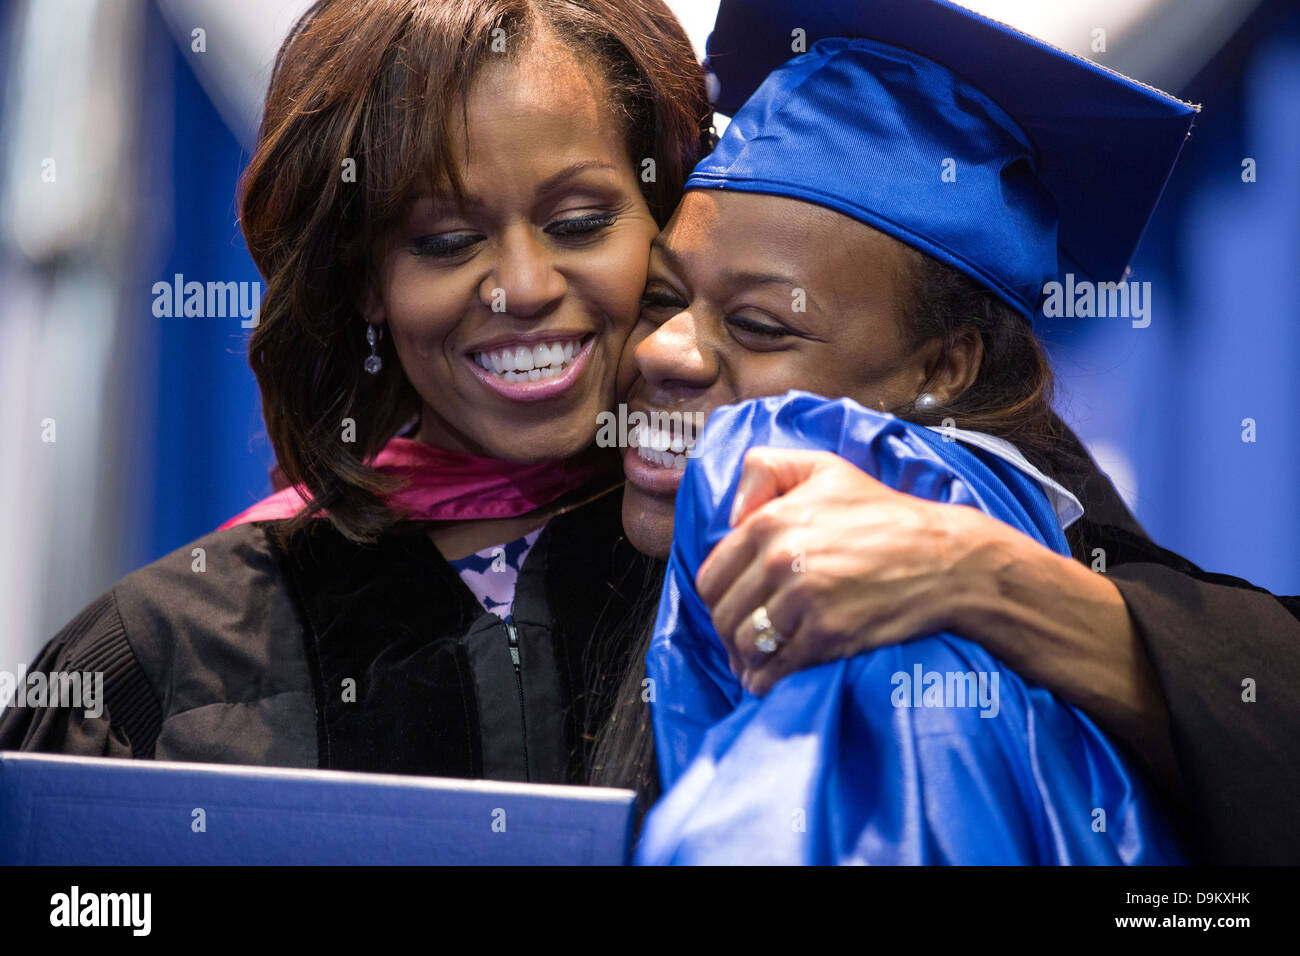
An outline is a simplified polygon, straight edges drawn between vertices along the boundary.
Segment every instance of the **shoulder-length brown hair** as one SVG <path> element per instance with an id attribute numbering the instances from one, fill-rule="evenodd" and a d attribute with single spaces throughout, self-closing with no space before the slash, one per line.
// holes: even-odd
<path id="1" fill-rule="evenodd" d="M 374 251 L 401 219 L 423 184 L 441 180 L 460 186 L 447 147 L 449 125 L 463 113 L 471 82 L 496 45 L 516 52 L 537 28 L 548 29 L 604 74 L 612 102 L 626 118 L 628 155 L 639 172 L 643 159 L 654 159 L 654 177 L 640 177 L 649 209 L 662 227 L 679 199 L 686 176 L 709 142 L 710 116 L 703 76 L 688 39 L 662 0 L 387 0 L 379 3 L 319 0 L 299 20 L 277 54 L 258 143 L 241 183 L 241 224 L 252 258 L 266 281 L 259 322 L 250 339 L 250 361 L 261 389 L 264 417 L 278 463 L 276 485 L 301 484 L 311 493 L 311 505 L 280 531 L 288 535 L 322 508 L 340 531 L 355 541 L 372 541 L 400 518 L 381 500 L 393 482 L 364 464 L 422 407 L 387 338 L 380 346 L 386 372 L 372 377 L 361 369 L 368 350 L 360 307 L 374 272 Z M 349 419 L 352 440 L 343 440 Z"/>

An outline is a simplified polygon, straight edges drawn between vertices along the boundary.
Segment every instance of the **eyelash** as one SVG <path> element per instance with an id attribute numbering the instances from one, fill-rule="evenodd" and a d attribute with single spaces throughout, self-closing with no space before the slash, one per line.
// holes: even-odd
<path id="1" fill-rule="evenodd" d="M 591 235 L 613 225 L 616 219 L 615 215 L 608 213 L 600 213 L 558 221 L 546 227 L 544 231 L 551 235 L 564 238 L 568 238 Z"/>
<path id="2" fill-rule="evenodd" d="M 416 238 L 411 242 L 411 252 L 417 256 L 427 256 L 435 258 L 451 258 L 466 251 L 485 239 L 481 234 L 428 235 Z M 609 212 L 560 220 L 549 225 L 542 231 L 563 241 L 578 242 L 613 225 L 617 217 Z"/>
<path id="3" fill-rule="evenodd" d="M 411 252 L 417 256 L 427 256 L 437 258 L 450 258 L 466 250 L 481 241 L 483 237 L 474 235 L 456 234 L 458 235 L 431 235 L 419 237 L 413 240 L 411 244 Z"/>
<path id="4" fill-rule="evenodd" d="M 774 340 L 784 338 L 791 334 L 788 330 L 778 327 L 765 325 L 739 316 L 730 316 L 727 320 L 732 326 L 746 332 Z"/>
<path id="5" fill-rule="evenodd" d="M 681 309 L 685 304 L 677 297 L 667 293 L 647 291 L 641 297 L 640 304 L 643 310 L 651 308 L 670 308 Z"/>
<path id="6" fill-rule="evenodd" d="M 725 319 L 729 325 L 744 332 L 764 337 L 774 341 L 793 334 L 789 330 L 776 326 L 771 326 L 738 316 L 729 316 Z M 680 310 L 686 305 L 676 296 L 668 293 L 648 291 L 641 297 L 641 306 L 643 310 L 655 308 L 673 309 Z"/>

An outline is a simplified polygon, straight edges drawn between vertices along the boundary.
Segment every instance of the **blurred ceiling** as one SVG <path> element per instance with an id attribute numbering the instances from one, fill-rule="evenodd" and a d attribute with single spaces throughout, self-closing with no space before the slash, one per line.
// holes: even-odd
<path id="1" fill-rule="evenodd" d="M 1262 0 L 983 0 L 960 0 L 962 5 L 1160 89 L 1176 94 L 1234 33 Z M 296 17 L 309 6 L 309 0 L 156 0 L 183 49 L 190 51 L 194 29 L 205 29 L 206 53 L 189 57 L 210 96 L 234 133 L 249 147 L 254 140 L 275 53 Z M 684 25 L 701 55 L 718 8 L 718 0 L 665 0 Z M 1093 52 L 1094 30 L 1105 30 L 1105 52 Z"/>

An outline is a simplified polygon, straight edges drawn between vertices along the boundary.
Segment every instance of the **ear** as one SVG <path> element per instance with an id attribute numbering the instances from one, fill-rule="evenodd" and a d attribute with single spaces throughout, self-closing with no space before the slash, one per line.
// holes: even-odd
<path id="1" fill-rule="evenodd" d="M 370 325 L 383 325 L 387 319 L 383 293 L 385 286 L 385 270 L 387 262 L 387 256 L 383 254 L 368 259 L 357 277 L 357 283 L 353 288 L 353 302 L 364 320 Z"/>
<path id="2" fill-rule="evenodd" d="M 945 351 L 941 340 L 935 338 L 923 346 L 925 377 L 920 386 L 937 397 L 941 405 L 952 402 L 971 386 L 977 380 L 983 357 L 983 339 L 975 329 L 967 328 L 960 331 L 951 348 Z"/>
<path id="3" fill-rule="evenodd" d="M 361 310 L 364 320 L 373 325 L 382 325 L 385 320 L 385 313 L 382 299 L 375 284 L 368 282 L 364 295 L 364 303 Z"/>

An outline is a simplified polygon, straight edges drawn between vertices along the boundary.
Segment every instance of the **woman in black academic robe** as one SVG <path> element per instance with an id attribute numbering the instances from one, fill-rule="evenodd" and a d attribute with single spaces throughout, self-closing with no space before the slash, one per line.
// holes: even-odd
<path id="1" fill-rule="evenodd" d="M 645 561 L 626 543 L 620 526 L 616 451 L 593 448 L 598 414 L 615 404 L 615 368 L 638 309 L 650 243 L 680 197 L 682 182 L 710 136 L 704 78 L 686 35 L 661 0 L 506 0 L 487 12 L 474 0 L 369 5 L 320 0 L 296 24 L 277 56 L 257 146 L 241 185 L 241 229 L 267 287 L 250 347 L 281 490 L 247 516 L 132 573 L 87 607 L 47 645 L 31 669 L 102 671 L 106 708 L 98 718 L 70 708 L 11 708 L 0 717 L 0 749 L 563 782 L 582 782 L 597 690 L 606 641 L 622 640 L 645 581 Z M 499 551 L 525 555 L 504 592 L 477 593 L 468 563 Z"/>

